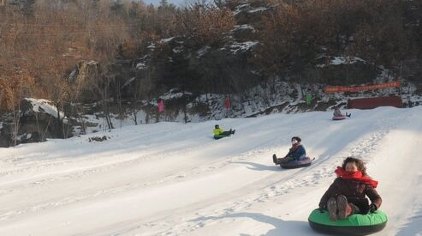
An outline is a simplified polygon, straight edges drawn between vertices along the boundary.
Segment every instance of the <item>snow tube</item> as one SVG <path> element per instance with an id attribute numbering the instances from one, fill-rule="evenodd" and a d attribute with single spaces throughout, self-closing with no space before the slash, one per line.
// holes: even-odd
<path id="1" fill-rule="evenodd" d="M 282 163 L 280 164 L 281 168 L 288 169 L 298 168 L 303 167 L 310 166 L 312 163 L 313 159 L 309 158 L 310 157 L 306 157 L 304 158 L 299 160 L 295 160 L 287 162 L 288 163 Z"/>
<path id="2" fill-rule="evenodd" d="M 334 116 L 333 115 L 332 120 L 342 120 L 346 119 L 346 116 Z"/>
<path id="3" fill-rule="evenodd" d="M 226 137 L 230 136 L 230 134 L 226 135 L 214 135 L 214 139 L 216 140 Z"/>
<path id="4" fill-rule="evenodd" d="M 386 214 L 381 211 L 377 211 L 373 213 L 365 214 L 354 214 L 342 220 L 332 221 L 330 219 L 327 211 L 320 212 L 320 209 L 314 209 L 311 213 L 308 219 L 310 226 L 316 231 L 321 233 L 341 235 L 365 235 L 373 233 L 380 231 L 385 227 L 388 220 Z"/>

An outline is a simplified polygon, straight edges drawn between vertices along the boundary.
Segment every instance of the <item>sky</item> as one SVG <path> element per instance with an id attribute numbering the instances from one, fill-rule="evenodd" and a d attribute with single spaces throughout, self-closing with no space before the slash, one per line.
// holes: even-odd
<path id="1" fill-rule="evenodd" d="M 162 235 L 213 236 L 254 235 L 278 236 L 285 235 L 306 236 L 314 234 L 307 221 L 310 212 L 318 206 L 320 198 L 335 178 L 334 170 L 348 156 L 360 157 L 366 162 L 368 174 L 380 182 L 377 189 L 384 201 L 380 209 L 388 215 L 389 221 L 385 229 L 375 235 L 394 235 L 405 236 L 422 234 L 422 177 L 422 158 L 418 158 L 422 150 L 422 106 L 411 108 L 401 108 L 383 107 L 371 110 L 342 110 L 352 114 L 351 118 L 340 121 L 331 120 L 332 111 L 291 114 L 275 114 L 253 118 L 222 119 L 188 124 L 164 122 L 145 125 L 127 126 L 109 131 L 102 131 L 64 140 L 52 139 L 42 143 L 25 144 L 10 148 L 0 148 L 0 235 L 133 235 Z M 284 155 L 289 150 L 291 136 L 300 136 L 309 156 L 316 159 L 310 167 L 286 170 L 272 164 L 271 154 Z M 236 128 L 236 135 L 218 140 L 212 139 L 212 129 L 216 123 L 225 129 Z M 106 136 L 107 140 L 101 142 L 89 141 L 90 137 Z"/>

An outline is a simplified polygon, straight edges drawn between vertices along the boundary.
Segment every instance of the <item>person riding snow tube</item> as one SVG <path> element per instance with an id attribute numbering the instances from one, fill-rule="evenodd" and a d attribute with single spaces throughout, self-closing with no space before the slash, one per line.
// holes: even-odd
<path id="1" fill-rule="evenodd" d="M 215 129 L 213 130 L 214 138 L 215 140 L 220 139 L 231 135 L 235 133 L 235 130 L 230 129 L 229 131 L 224 131 L 221 127 L 220 129 L 219 125 L 215 125 Z"/>
<path id="2" fill-rule="evenodd" d="M 353 157 L 348 157 L 343 161 L 342 166 L 338 166 L 335 170 L 336 178 L 323 195 L 320 200 L 318 210 L 314 210 L 309 217 L 309 223 L 312 228 L 316 230 L 331 233 L 335 233 L 340 235 L 345 234 L 363 235 L 381 230 L 385 227 L 387 220 L 387 216 L 382 212 L 378 210 L 382 203 L 382 199 L 380 195 L 377 191 L 378 182 L 368 175 L 365 163 L 360 159 Z"/>
<path id="3" fill-rule="evenodd" d="M 334 221 L 330 220 L 328 211 L 318 209 L 314 209 L 310 214 L 308 220 L 310 227 L 316 231 L 321 233 L 341 235 L 365 235 L 373 233 L 380 231 L 385 227 L 388 220 L 387 215 L 383 212 L 378 210 L 372 213 L 366 214 L 354 214 L 344 219 Z"/>
<path id="4" fill-rule="evenodd" d="M 332 120 L 342 120 L 347 118 L 345 117 L 349 117 L 350 119 L 351 115 L 351 114 L 346 112 L 346 115 L 343 115 L 342 112 L 341 112 L 339 107 L 335 107 L 335 111 L 334 109 Z"/>
<path id="5" fill-rule="evenodd" d="M 283 168 L 289 169 L 294 168 L 298 168 L 307 166 L 311 165 L 312 161 L 312 159 L 306 156 L 306 151 L 304 147 L 300 142 L 301 142 L 301 138 L 296 136 L 291 138 L 292 147 L 289 150 L 289 151 L 284 158 L 277 158 L 276 154 L 273 154 L 273 161 L 277 166 L 278 164 Z"/>

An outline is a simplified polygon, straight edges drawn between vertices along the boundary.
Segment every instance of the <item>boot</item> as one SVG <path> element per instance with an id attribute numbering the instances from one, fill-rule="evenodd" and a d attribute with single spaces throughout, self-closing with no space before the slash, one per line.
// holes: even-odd
<path id="1" fill-rule="evenodd" d="M 235 130 L 232 130 L 231 134 L 235 134 Z"/>
<path id="2" fill-rule="evenodd" d="M 339 195 L 338 197 L 337 195 L 337 199 L 338 217 L 340 219 L 344 219 L 348 217 L 348 216 L 352 214 L 352 209 L 350 205 L 348 203 L 347 198 L 343 195 Z"/>
<path id="3" fill-rule="evenodd" d="M 349 113 L 346 113 L 346 116 L 350 118 L 351 117 L 351 113 L 347 114 Z"/>
<path id="4" fill-rule="evenodd" d="M 328 199 L 327 203 L 327 207 L 329 215 L 330 220 L 335 221 L 337 220 L 337 212 L 338 208 L 337 207 L 337 203 L 335 198 L 332 197 Z"/>
<path id="5" fill-rule="evenodd" d="M 360 212 L 360 211 L 359 207 L 358 207 L 352 203 L 349 203 L 350 208 L 351 206 L 351 211 L 352 211 L 350 215 L 355 214 L 361 213 Z"/>
<path id="6" fill-rule="evenodd" d="M 274 155 L 272 156 L 274 164 L 276 164 L 277 166 L 278 163 L 276 154 L 272 154 Z"/>

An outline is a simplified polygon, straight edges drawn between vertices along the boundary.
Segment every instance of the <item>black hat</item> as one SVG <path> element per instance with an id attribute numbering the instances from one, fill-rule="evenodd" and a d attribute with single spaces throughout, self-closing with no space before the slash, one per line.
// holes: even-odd
<path id="1" fill-rule="evenodd" d="M 218 123 L 216 126 L 215 124 L 215 129 L 219 128 L 219 127 Z"/>
<path id="2" fill-rule="evenodd" d="M 301 142 L 301 138 L 297 136 L 295 136 L 290 139 L 292 140 L 296 140 L 297 142 Z"/>

